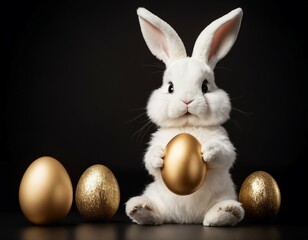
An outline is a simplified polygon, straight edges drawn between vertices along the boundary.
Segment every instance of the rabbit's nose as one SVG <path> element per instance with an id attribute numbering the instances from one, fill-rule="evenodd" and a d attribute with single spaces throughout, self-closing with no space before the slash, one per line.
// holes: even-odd
<path id="1" fill-rule="evenodd" d="M 194 100 L 182 100 L 182 102 L 183 102 L 187 105 L 188 105 Z"/>

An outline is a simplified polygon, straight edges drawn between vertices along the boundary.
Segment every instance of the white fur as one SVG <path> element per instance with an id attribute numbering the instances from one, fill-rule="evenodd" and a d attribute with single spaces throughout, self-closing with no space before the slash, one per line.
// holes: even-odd
<path id="1" fill-rule="evenodd" d="M 161 19 L 154 15 L 144 8 L 138 8 L 137 13 L 139 16 L 139 20 L 142 33 L 147 44 L 150 50 L 157 58 L 161 60 L 166 64 L 170 63 L 170 62 L 179 58 L 186 57 L 186 51 L 184 45 L 182 41 L 172 27 Z"/>
<path id="2" fill-rule="evenodd" d="M 151 94 L 147 106 L 148 117 L 160 128 L 152 135 L 144 160 L 145 166 L 149 173 L 154 177 L 154 181 L 148 185 L 142 195 L 131 198 L 126 204 L 126 212 L 133 222 L 140 224 L 161 224 L 170 222 L 175 223 L 202 223 L 206 226 L 233 226 L 244 218 L 244 210 L 238 201 L 233 182 L 229 172 L 236 158 L 235 148 L 230 141 L 227 133 L 221 124 L 228 120 L 231 107 L 230 101 L 227 93 L 217 87 L 215 83 L 213 69 L 218 61 L 226 55 L 237 38 L 243 11 L 239 8 L 234 10 L 210 24 L 199 36 L 195 44 L 192 57 L 187 57 L 183 43 L 171 26 L 144 8 L 139 8 L 137 11 L 143 36 L 151 52 L 159 59 L 165 62 L 166 66 L 162 86 Z M 206 177 L 202 186 L 195 192 L 189 195 L 181 196 L 172 193 L 164 184 L 161 174 L 161 167 L 163 166 L 164 148 L 173 137 L 182 132 L 193 134 L 201 144 L 203 158 L 207 163 Z M 208 92 L 203 93 L 201 89 L 202 84 L 206 79 Z M 167 92 L 171 81 L 174 88 L 174 93 Z"/>

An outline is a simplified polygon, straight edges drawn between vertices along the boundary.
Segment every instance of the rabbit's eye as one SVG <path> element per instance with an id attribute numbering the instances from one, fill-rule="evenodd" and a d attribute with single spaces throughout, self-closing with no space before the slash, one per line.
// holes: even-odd
<path id="1" fill-rule="evenodd" d="M 171 82 L 169 82 L 168 92 L 171 93 L 175 92 L 174 91 L 173 83 Z"/>
<path id="2" fill-rule="evenodd" d="M 203 93 L 205 94 L 208 90 L 208 85 L 207 87 L 208 81 L 206 80 L 204 80 L 201 87 Z"/>

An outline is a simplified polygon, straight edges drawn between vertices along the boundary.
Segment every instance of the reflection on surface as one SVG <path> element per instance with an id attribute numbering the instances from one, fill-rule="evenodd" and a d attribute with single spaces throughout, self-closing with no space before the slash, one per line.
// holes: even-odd
<path id="1" fill-rule="evenodd" d="M 72 239 L 81 240 L 100 240 L 104 239 L 109 240 L 115 240 L 120 238 L 117 238 L 117 227 L 118 229 L 117 224 L 83 224 L 76 226 L 73 232 L 74 234 L 74 238 Z"/>
<path id="2" fill-rule="evenodd" d="M 247 225 L 232 227 L 205 227 L 201 224 L 192 225 L 168 224 L 157 226 L 142 226 L 131 223 L 124 223 L 118 222 L 116 223 L 83 223 L 75 225 L 61 226 L 31 226 L 21 229 L 19 236 L 19 239 L 26 240 L 98 240 L 115 240 L 119 239 L 124 240 L 139 240 L 137 239 L 148 240 L 156 239 L 165 240 L 169 240 L 173 239 L 178 240 L 186 239 L 202 240 L 206 239 L 229 240 L 255 240 L 266 239 L 277 240 L 281 238 L 283 228 L 271 225 Z"/>
<path id="3" fill-rule="evenodd" d="M 149 240 L 154 239 L 167 240 L 174 239 L 178 240 L 185 239 L 192 239 L 196 240 L 200 239 L 235 240 L 248 240 L 246 239 L 253 240 L 267 239 L 276 240 L 280 239 L 279 230 L 275 227 L 256 226 L 254 227 L 247 226 L 243 227 L 205 227 L 201 225 L 177 225 L 167 224 L 169 225 L 155 226 L 147 226 L 131 225 L 127 226 L 124 239 L 128 240 L 145 239 Z"/>
<path id="4" fill-rule="evenodd" d="M 68 228 L 64 227 L 56 227 L 36 226 L 32 226 L 21 230 L 20 235 L 20 239 L 23 240 L 65 240 L 69 239 L 69 232 Z"/>
<path id="5" fill-rule="evenodd" d="M 94 224 L 96 223 L 90 224 L 81 224 L 72 226 L 68 226 L 64 227 L 64 226 L 59 227 L 51 226 L 34 226 L 28 227 L 20 231 L 20 239 L 25 240 L 68 240 L 72 239 L 77 240 L 99 240 L 104 239 L 113 240 L 120 239 L 117 236 L 117 231 L 120 227 L 116 224 Z"/>
<path id="6" fill-rule="evenodd" d="M 281 235 L 279 230 L 277 227 L 269 225 L 267 226 L 259 226 L 255 225 L 257 226 L 245 226 L 236 228 L 234 239 L 245 239 L 254 240 L 267 239 L 276 240 L 281 239 Z"/>

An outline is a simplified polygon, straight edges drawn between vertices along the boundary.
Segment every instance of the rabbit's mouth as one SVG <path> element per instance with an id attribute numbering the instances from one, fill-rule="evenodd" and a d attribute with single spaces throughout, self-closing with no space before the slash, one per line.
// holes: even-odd
<path id="1" fill-rule="evenodd" d="M 187 112 L 182 115 L 183 117 L 188 118 L 192 116 L 194 116 L 194 114 L 190 113 L 192 112 L 186 111 Z"/>
<path id="2" fill-rule="evenodd" d="M 194 115 L 188 111 L 184 113 L 183 113 L 175 118 L 181 119 L 185 119 L 186 120 L 190 118 L 190 117 Z"/>

